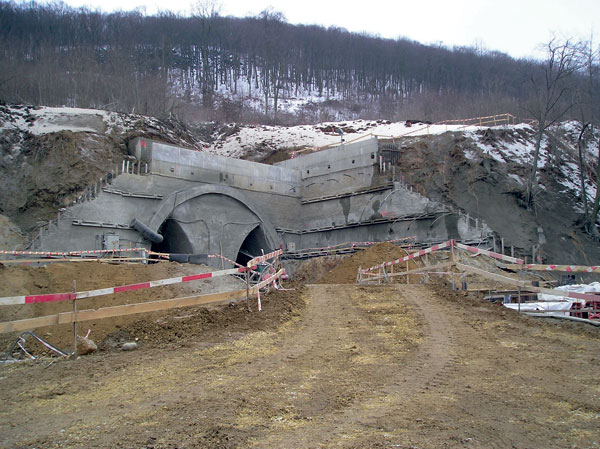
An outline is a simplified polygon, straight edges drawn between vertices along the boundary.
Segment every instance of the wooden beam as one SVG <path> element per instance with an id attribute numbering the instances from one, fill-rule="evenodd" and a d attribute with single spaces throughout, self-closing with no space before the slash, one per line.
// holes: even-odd
<path id="1" fill-rule="evenodd" d="M 539 313 L 543 314 L 552 313 L 571 314 L 580 313 L 600 313 L 600 309 L 586 308 L 581 309 L 577 309 L 557 310 L 521 310 L 521 313 Z M 514 304 L 516 303 L 511 303 Z"/>
<path id="2" fill-rule="evenodd" d="M 147 302 L 114 306 L 95 309 L 88 309 L 75 312 L 64 312 L 47 316 L 0 323 L 0 333 L 4 333 L 34 329 L 39 327 L 77 322 L 156 311 L 218 302 L 245 297 L 246 291 L 245 289 L 198 296 L 194 296 Z"/>
<path id="3" fill-rule="evenodd" d="M 470 273 L 479 275 L 483 277 L 512 285 L 518 286 L 522 288 L 535 289 L 527 282 L 518 280 L 510 277 L 488 272 L 484 270 L 474 267 L 460 263 L 456 263 L 457 268 L 463 271 Z"/>
<path id="4" fill-rule="evenodd" d="M 459 263 L 455 265 L 460 269 L 467 272 L 508 284 L 515 285 L 528 290 L 532 292 L 548 294 L 549 295 L 567 297 L 574 299 L 582 299 L 594 301 L 600 300 L 600 295 L 580 293 L 570 291 L 531 286 L 530 282 L 517 280 L 517 279 L 488 272 L 484 270 Z"/>

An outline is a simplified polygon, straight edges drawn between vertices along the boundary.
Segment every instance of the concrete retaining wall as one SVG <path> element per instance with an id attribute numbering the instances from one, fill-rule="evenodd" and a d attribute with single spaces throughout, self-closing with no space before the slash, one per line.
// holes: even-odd
<path id="1" fill-rule="evenodd" d="M 149 173 L 140 175 L 120 174 L 96 199 L 70 208 L 58 228 L 40 244 L 40 249 L 57 250 L 101 249 L 106 235 L 116 234 L 122 247 L 142 246 L 170 252 L 187 253 L 221 254 L 233 260 L 251 254 L 293 244 L 296 249 L 323 247 L 351 241 L 380 241 L 415 235 L 419 241 L 441 241 L 449 238 L 470 239 L 478 238 L 486 230 L 469 228 L 443 206 L 409 190 L 404 185 L 393 181 L 393 173 L 384 173 L 379 169 L 377 140 L 373 139 L 298 157 L 272 166 L 207 154 L 143 139 L 135 139 L 130 146 L 130 153 L 149 164 Z M 164 236 L 164 242 L 153 244 L 128 225 L 135 219 Z"/>

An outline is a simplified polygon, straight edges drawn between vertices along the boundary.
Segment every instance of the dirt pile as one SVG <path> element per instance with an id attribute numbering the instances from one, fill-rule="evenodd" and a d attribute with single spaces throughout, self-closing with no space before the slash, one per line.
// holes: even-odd
<path id="1" fill-rule="evenodd" d="M 368 268 L 381 263 L 404 257 L 412 252 L 412 250 L 400 247 L 388 242 L 384 242 L 359 251 L 349 256 L 342 256 L 324 257 L 306 260 L 298 269 L 297 275 L 306 282 L 313 282 L 327 284 L 351 284 L 356 282 L 357 275 L 359 267 Z M 415 268 L 417 266 L 414 261 L 410 261 L 409 268 Z M 401 266 L 404 268 L 405 264 Z"/>
<path id="2" fill-rule="evenodd" d="M 0 297 L 48 293 L 59 293 L 73 291 L 73 280 L 80 291 L 103 288 L 174 277 L 211 271 L 207 266 L 185 265 L 169 262 L 147 265 L 140 264 L 116 265 L 92 261 L 88 262 L 50 264 L 42 267 L 7 266 L 0 269 Z M 156 312 L 140 315 L 133 315 L 86 322 L 80 324 L 82 334 L 91 329 L 90 337 L 98 343 L 119 330 L 123 330 L 128 338 L 136 337 L 155 342 L 167 341 L 190 331 L 193 327 L 213 319 L 204 312 L 190 312 L 185 308 L 186 312 L 175 311 L 171 314 Z M 237 278 L 228 276 L 204 280 L 126 292 L 80 300 L 77 302 L 79 310 L 128 304 L 239 289 L 243 289 L 245 284 Z M 8 321 L 53 314 L 71 310 L 73 304 L 69 301 L 0 307 L 0 321 Z M 61 348 L 69 348 L 72 341 L 72 330 L 70 326 L 62 325 L 40 328 L 36 332 Z M 2 334 L 0 338 L 0 349 L 4 351 L 14 340 L 17 334 Z M 187 327 L 175 326 L 174 322 L 188 323 Z M 185 314 L 191 314 L 188 321 Z"/>

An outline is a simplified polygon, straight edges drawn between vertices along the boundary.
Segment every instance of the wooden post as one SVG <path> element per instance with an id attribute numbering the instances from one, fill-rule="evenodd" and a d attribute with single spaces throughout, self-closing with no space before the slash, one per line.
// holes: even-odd
<path id="1" fill-rule="evenodd" d="M 452 241 L 451 244 L 451 260 L 452 264 L 450 268 L 451 275 L 452 289 L 453 290 L 457 289 L 456 288 L 455 277 L 455 273 L 454 275 L 456 265 L 455 254 L 454 241 Z"/>
<path id="2" fill-rule="evenodd" d="M 248 311 L 251 311 L 250 306 L 250 292 L 249 283 L 250 269 L 248 268 L 246 272 L 246 307 Z"/>
<path id="3" fill-rule="evenodd" d="M 407 259 L 406 264 L 406 272 L 408 273 L 409 269 L 409 262 Z M 410 284 L 409 278 L 409 274 L 407 274 L 406 275 L 406 283 L 409 284 Z"/>
<path id="4" fill-rule="evenodd" d="M 75 357 L 77 354 L 77 320 L 76 322 L 77 314 L 77 309 L 76 300 L 75 298 L 77 289 L 76 286 L 76 280 L 73 280 L 73 291 L 74 295 L 73 300 L 73 318 L 74 316 L 73 325 L 73 356 Z"/>

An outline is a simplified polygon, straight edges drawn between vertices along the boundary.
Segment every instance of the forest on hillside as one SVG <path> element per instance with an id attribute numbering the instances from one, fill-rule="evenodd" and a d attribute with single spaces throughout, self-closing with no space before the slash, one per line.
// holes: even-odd
<path id="1" fill-rule="evenodd" d="M 540 61 L 517 60 L 499 52 L 465 48 L 434 47 L 403 39 L 393 40 L 349 32 L 343 29 L 288 24 L 280 12 L 265 11 L 255 17 L 223 17 L 213 10 L 201 10 L 189 17 L 166 12 L 151 17 L 138 11 L 107 14 L 83 8 L 73 9 L 61 3 L 41 5 L 34 2 L 19 4 L 10 1 L 0 3 L 0 101 L 45 105 L 96 108 L 164 117 L 173 115 L 187 121 L 209 120 L 290 124 L 359 117 L 368 118 L 439 120 L 508 112 L 521 117 L 530 115 L 527 106 L 532 100 L 531 79 L 536 72 L 543 72 L 544 64 Z M 399 20 L 398 33 L 403 32 Z"/>

